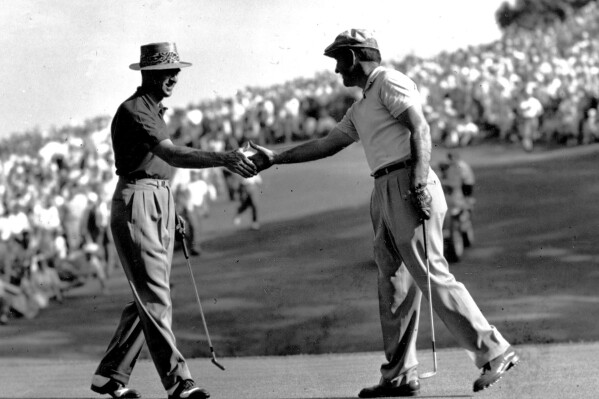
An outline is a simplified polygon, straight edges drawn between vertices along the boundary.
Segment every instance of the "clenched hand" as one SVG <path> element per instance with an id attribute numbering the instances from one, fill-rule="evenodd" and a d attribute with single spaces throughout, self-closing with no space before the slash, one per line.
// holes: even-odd
<path id="1" fill-rule="evenodd" d="M 412 201 L 417 211 L 420 218 L 424 220 L 430 219 L 431 206 L 432 198 L 425 184 L 412 189 L 411 194 Z"/>
<path id="2" fill-rule="evenodd" d="M 263 170 L 267 169 L 273 165 L 275 159 L 276 153 L 264 147 L 257 145 L 253 142 L 249 142 L 249 144 L 256 152 L 248 158 L 254 163 L 257 168 L 259 172 Z"/>
<path id="3" fill-rule="evenodd" d="M 175 239 L 178 241 L 182 240 L 185 235 L 186 226 L 186 222 L 185 219 L 178 214 L 176 214 L 175 217 Z"/>
<path id="4" fill-rule="evenodd" d="M 228 170 L 246 178 L 254 176 L 258 173 L 258 169 L 254 163 L 245 155 L 243 149 L 238 149 L 229 152 L 225 154 L 225 166 Z"/>

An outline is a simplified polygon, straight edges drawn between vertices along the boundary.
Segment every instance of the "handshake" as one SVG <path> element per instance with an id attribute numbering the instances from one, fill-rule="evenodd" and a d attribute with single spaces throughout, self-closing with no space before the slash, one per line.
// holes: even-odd
<path id="1" fill-rule="evenodd" d="M 249 178 L 270 167 L 275 163 L 275 158 L 277 155 L 272 151 L 251 142 L 248 142 L 244 147 L 224 153 L 219 153 L 219 166 L 223 166 L 231 172 L 235 173 L 245 178 Z"/>
<path id="2" fill-rule="evenodd" d="M 244 147 L 238 150 L 244 155 L 254 164 L 256 168 L 258 173 L 272 166 L 275 162 L 275 158 L 277 154 L 270 150 L 266 148 L 249 141 Z"/>

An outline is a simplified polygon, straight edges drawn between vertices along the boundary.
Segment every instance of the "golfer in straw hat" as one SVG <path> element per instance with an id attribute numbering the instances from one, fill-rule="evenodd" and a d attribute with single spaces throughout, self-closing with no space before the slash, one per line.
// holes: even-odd
<path id="1" fill-rule="evenodd" d="M 113 119 L 111 130 L 116 170 L 119 180 L 112 199 L 111 224 L 115 245 L 133 294 L 133 301 L 126 305 L 115 333 L 92 379 L 91 389 L 97 393 L 109 395 L 114 398 L 140 398 L 139 392 L 127 386 L 133 368 L 145 341 L 169 399 L 182 398 L 196 399 L 209 397 L 209 393 L 195 385 L 185 360 L 177 348 L 172 328 L 172 305 L 169 282 L 177 222 L 182 223 L 176 215 L 173 197 L 168 182 L 173 167 L 193 168 L 223 167 L 243 177 L 256 175 L 255 165 L 240 151 L 215 153 L 174 145 L 169 137 L 163 117 L 165 110 L 161 101 L 172 94 L 181 69 L 192 65 L 180 60 L 175 43 L 153 43 L 141 46 L 140 62 L 131 65 L 130 69 L 142 71 L 142 84 L 133 95 L 120 105 Z"/>

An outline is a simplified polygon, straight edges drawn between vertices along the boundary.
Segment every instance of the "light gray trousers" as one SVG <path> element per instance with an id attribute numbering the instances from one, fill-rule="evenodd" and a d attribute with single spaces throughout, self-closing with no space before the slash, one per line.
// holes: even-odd
<path id="1" fill-rule="evenodd" d="M 422 292 L 428 295 L 427 276 L 422 227 L 409 194 L 410 180 L 408 167 L 376 179 L 371 199 L 371 214 L 374 230 L 374 254 L 378 269 L 378 284 L 380 316 L 385 354 L 387 362 L 381 366 L 382 381 L 412 380 L 417 374 L 416 342 Z M 455 338 L 460 346 L 466 349 L 478 368 L 501 354 L 510 346 L 495 328 L 489 324 L 466 289 L 449 271 L 448 264 L 443 255 L 443 237 L 442 226 L 447 207 L 439 179 L 431 169 L 429 173 L 428 189 L 432 197 L 431 218 L 426 221 L 428 258 L 431 277 L 431 292 L 434 311 L 441 319 Z"/>
<path id="2" fill-rule="evenodd" d="M 133 294 L 133 301 L 125 306 L 119 324 L 106 352 L 97 369 L 96 374 L 114 379 L 126 385 L 145 341 L 163 385 L 167 390 L 174 386 L 179 380 L 192 379 L 185 360 L 176 347 L 176 341 L 172 329 L 172 306 L 169 283 L 174 244 L 175 224 L 175 207 L 170 188 L 165 180 L 145 179 L 129 182 L 121 178 L 118 183 L 113 197 L 111 213 L 111 226 L 117 251 Z"/>

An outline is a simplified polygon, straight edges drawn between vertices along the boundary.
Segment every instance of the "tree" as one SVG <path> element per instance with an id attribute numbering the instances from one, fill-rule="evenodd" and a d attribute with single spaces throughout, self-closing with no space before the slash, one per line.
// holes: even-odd
<path id="1" fill-rule="evenodd" d="M 508 27 L 515 26 L 526 29 L 532 30 L 540 26 L 546 26 L 556 22 L 565 20 L 570 13 L 596 0 L 516 0 L 513 5 L 506 1 L 502 3 L 495 14 L 496 21 L 500 28 L 504 30 Z"/>

